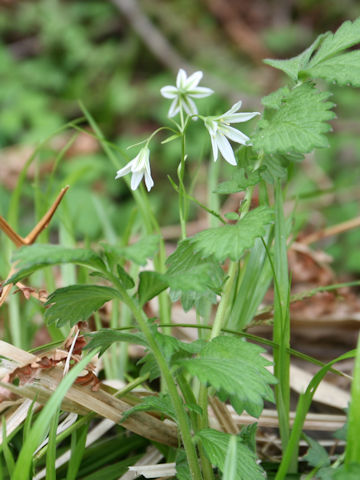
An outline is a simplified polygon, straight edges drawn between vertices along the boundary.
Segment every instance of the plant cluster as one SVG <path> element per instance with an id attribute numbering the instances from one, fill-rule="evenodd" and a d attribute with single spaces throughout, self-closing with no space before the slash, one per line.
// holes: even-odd
<path id="1" fill-rule="evenodd" d="M 48 425 L 52 440 L 47 467 L 51 472 L 51 456 L 55 447 L 58 410 L 71 385 L 96 352 L 103 355 L 105 370 L 109 377 L 116 376 L 119 358 L 118 344 L 138 344 L 146 350 L 141 362 L 140 380 L 160 381 L 161 392 L 144 396 L 124 412 L 121 419 L 134 432 L 144 417 L 136 417 L 139 412 L 156 412 L 175 426 L 178 444 L 164 434 L 163 443 L 168 446 L 165 456 L 176 463 L 176 477 L 181 480 L 264 479 L 266 467 L 258 461 L 255 446 L 256 423 L 237 432 L 223 426 L 222 431 L 209 424 L 208 405 L 231 405 L 238 414 L 245 412 L 259 418 L 266 402 L 276 402 L 283 455 L 274 477 L 281 480 L 298 473 L 298 456 L 304 421 L 317 387 L 325 375 L 339 360 L 356 356 L 355 379 L 360 375 L 360 348 L 323 365 L 300 397 L 293 426 L 289 423 L 290 405 L 289 367 L 292 353 L 290 346 L 290 282 L 286 252 L 291 241 L 291 220 L 284 213 L 288 172 L 294 162 L 301 162 L 306 154 L 328 146 L 327 134 L 331 129 L 330 121 L 335 118 L 330 92 L 325 88 L 327 83 L 359 87 L 360 51 L 351 48 L 360 43 L 360 24 L 359 20 L 344 23 L 335 33 L 322 34 L 301 54 L 289 60 L 266 60 L 267 64 L 285 72 L 289 83 L 263 98 L 264 110 L 250 138 L 235 126 L 259 116 L 259 112 L 240 112 L 241 102 L 236 103 L 222 115 L 203 116 L 194 100 L 214 94 L 211 89 L 199 85 L 203 75 L 199 71 L 189 75 L 182 69 L 178 73 L 175 86 L 164 86 L 160 93 L 172 102 L 168 114 L 173 124 L 158 129 L 146 139 L 135 157 L 120 162 L 116 148 L 106 141 L 94 119 L 84 107 L 84 114 L 117 171 L 116 178 L 123 178 L 131 190 L 136 206 L 135 216 L 141 220 L 142 238 L 129 245 L 132 224 L 123 239 L 106 242 L 95 248 L 48 244 L 24 245 L 12 254 L 13 268 L 3 288 L 16 284 L 48 266 L 79 265 L 79 280 L 50 293 L 44 306 L 45 319 L 54 335 L 82 325 L 93 315 L 101 328 L 98 311 L 108 302 L 112 302 L 112 324 L 89 334 L 88 354 L 72 368 L 28 432 L 16 463 L 3 439 L 3 455 L 12 479 L 19 480 L 30 476 L 33 455 Z M 151 144 L 160 132 L 170 132 L 163 143 L 176 142 L 179 146 L 179 162 L 176 180 L 169 176 L 169 181 L 177 193 L 181 238 L 175 251 L 167 257 L 160 227 L 142 183 L 143 178 L 148 191 L 155 187 L 151 172 Z M 306 459 L 319 479 L 345 479 L 358 474 L 360 467 L 359 386 L 354 381 L 345 454 L 333 464 L 324 450 L 318 456 L 319 445 L 309 437 L 310 450 Z M 188 131 L 200 122 L 208 133 L 213 155 L 209 170 L 209 183 L 214 186 L 208 206 L 203 205 L 192 194 L 186 168 L 191 161 L 187 148 Z M 264 349 L 255 343 L 267 343 L 246 333 L 271 283 L 274 287 L 273 330 L 273 374 L 267 368 L 272 364 L 263 357 Z M 171 335 L 173 304 L 179 301 L 185 311 L 196 310 L 198 338 L 192 342 L 181 341 Z M 187 231 L 189 206 L 193 202 L 205 210 L 211 220 L 211 227 L 189 237 Z M 243 199 L 238 210 L 221 216 L 219 196 L 243 192 Z M 223 183 L 217 179 L 220 156 L 234 169 L 231 178 Z M 22 243 L 10 227 L 2 227 L 18 247 Z M 80 463 L 72 471 L 66 478 L 75 478 Z M 144 269 L 151 258 L 154 268 Z"/>

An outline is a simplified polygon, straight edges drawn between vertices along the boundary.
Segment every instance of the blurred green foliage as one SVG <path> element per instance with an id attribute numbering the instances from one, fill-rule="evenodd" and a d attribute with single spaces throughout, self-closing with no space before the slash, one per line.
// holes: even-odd
<path id="1" fill-rule="evenodd" d="M 160 97 L 159 89 L 166 84 L 173 84 L 176 78 L 159 59 L 154 57 L 112 2 L 99 0 L 41 0 L 28 2 L 9 2 L 0 8 L 0 148 L 15 147 L 22 157 L 22 145 L 38 145 L 66 123 L 83 116 L 77 100 L 82 101 L 101 127 L 106 138 L 122 150 L 143 139 L 158 126 L 167 122 L 168 103 Z M 205 72 L 203 85 L 207 85 L 207 73 L 218 80 L 221 94 L 201 100 L 200 107 L 203 113 L 222 113 L 234 101 L 245 97 L 244 110 L 258 110 L 260 97 L 277 88 L 283 80 L 282 76 L 259 62 L 244 45 L 236 45 L 221 17 L 209 8 L 210 2 L 143 0 L 138 3 L 143 12 L 157 27 L 183 58 Z M 35 191 L 41 200 L 35 214 L 36 219 L 42 214 L 64 184 L 72 185 L 63 207 L 69 212 L 72 224 L 67 226 L 78 239 L 91 241 L 103 237 L 104 227 L 100 211 L 105 208 L 114 230 L 120 233 L 124 231 L 132 209 L 131 199 L 123 181 L 114 181 L 115 170 L 101 150 L 91 147 L 59 158 L 59 148 L 50 139 L 37 154 L 35 172 L 22 191 L 20 233 L 27 233 L 35 221 L 33 200 Z M 358 121 L 360 110 L 357 89 L 334 88 L 334 99 L 339 119 L 333 122 L 335 133 L 330 138 L 332 148 L 316 152 L 317 169 L 314 175 L 295 164 L 292 176 L 291 192 L 299 201 L 297 220 L 299 229 L 311 223 L 317 228 L 359 216 L 357 184 L 360 172 L 359 156 L 360 146 Z M 360 5 L 354 0 L 343 1 L 305 0 L 287 5 L 281 12 L 274 2 L 264 2 L 261 12 L 252 1 L 236 5 L 234 1 L 227 0 L 239 13 L 273 57 L 291 57 L 303 49 L 318 33 L 335 28 L 345 19 L 353 19 L 360 15 Z M 175 178 L 179 159 L 177 142 L 159 145 L 166 137 L 160 135 L 151 145 L 151 164 L 156 187 L 151 193 L 150 199 L 164 224 L 177 223 L 177 204 L 168 200 L 173 191 L 167 179 L 168 174 Z M 189 155 L 188 167 L 193 178 L 197 196 L 205 195 L 207 177 L 200 163 L 211 161 L 209 137 L 199 123 L 189 134 L 197 139 Z M 360 255 L 357 248 L 360 232 L 354 231 L 328 240 L 325 246 L 343 268 L 355 272 L 360 271 Z M 3 177 L 0 187 L 0 213 L 7 217 L 12 187 Z M 322 185 L 321 178 L 326 178 L 333 197 L 326 203 Z M 226 177 L 232 167 L 222 165 L 222 177 Z M 136 156 L 135 148 L 125 151 L 129 158 Z M 250 134 L 255 124 L 251 122 L 244 132 Z M 59 165 L 53 175 L 54 159 L 58 159 Z M 83 120 L 80 127 L 89 129 Z"/>

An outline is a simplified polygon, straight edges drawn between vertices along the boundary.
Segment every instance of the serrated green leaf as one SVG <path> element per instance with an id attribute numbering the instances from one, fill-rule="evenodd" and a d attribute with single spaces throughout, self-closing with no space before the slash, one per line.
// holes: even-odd
<path id="1" fill-rule="evenodd" d="M 195 305 L 198 307 L 203 298 L 206 298 L 215 301 L 217 297 L 215 293 L 220 291 L 224 280 L 224 273 L 219 264 L 209 255 L 205 260 L 202 254 L 195 252 L 195 246 L 191 244 L 189 239 L 180 242 L 174 253 L 168 258 L 167 263 L 169 267 L 166 273 L 166 278 L 171 288 L 170 295 L 172 300 L 177 301 L 180 297 L 184 309 L 187 311 Z"/>
<path id="2" fill-rule="evenodd" d="M 125 270 L 121 265 L 117 264 L 116 266 L 119 279 L 125 289 L 129 289 L 133 288 L 135 284 L 133 279 L 132 278 Z"/>
<path id="3" fill-rule="evenodd" d="M 356 50 L 329 58 L 323 61 L 311 68 L 306 69 L 305 74 L 314 78 L 321 78 L 331 83 L 335 82 L 340 85 L 352 85 L 358 87 L 360 86 L 360 51 Z"/>
<path id="4" fill-rule="evenodd" d="M 160 237 L 157 235 L 149 235 L 144 238 L 131 245 L 125 247 L 121 246 L 107 245 L 108 244 L 102 245 L 107 253 L 112 254 L 115 258 L 131 260 L 138 265 L 144 266 L 147 262 L 147 259 L 151 258 L 155 255 L 159 248 L 159 243 Z"/>
<path id="5" fill-rule="evenodd" d="M 284 86 L 266 96 L 261 99 L 261 102 L 265 107 L 270 108 L 277 110 L 281 107 L 281 105 L 283 98 L 290 94 L 290 90 L 288 86 Z"/>
<path id="6" fill-rule="evenodd" d="M 193 244 L 196 251 L 205 258 L 211 256 L 219 262 L 223 262 L 227 257 L 234 261 L 238 261 L 246 250 L 252 247 L 256 238 L 263 236 L 265 233 L 265 226 L 272 222 L 273 218 L 273 214 L 272 210 L 266 207 L 258 207 L 247 214 L 234 225 L 227 225 L 216 228 L 211 228 L 203 231 L 190 238 L 189 242 Z"/>
<path id="7" fill-rule="evenodd" d="M 261 173 L 265 168 L 261 168 L 254 172 L 246 172 L 242 167 L 234 172 L 231 180 L 227 181 L 221 183 L 215 188 L 214 193 L 225 194 L 231 194 L 239 192 L 244 190 L 250 186 L 256 185 L 261 179 Z"/>
<path id="8" fill-rule="evenodd" d="M 326 467 L 330 465 L 330 461 L 329 456 L 325 448 L 321 445 L 315 440 L 308 436 L 304 434 L 306 440 L 309 445 L 309 448 L 306 454 L 303 458 L 306 461 L 313 467 Z"/>
<path id="9" fill-rule="evenodd" d="M 87 266 L 94 269 L 104 269 L 104 264 L 100 257 L 93 250 L 77 248 L 69 248 L 56 245 L 36 244 L 34 245 L 22 247 L 14 252 L 12 259 L 16 264 L 16 273 L 5 283 L 16 283 L 36 271 L 44 267 L 52 265 L 68 263 L 73 263 Z"/>
<path id="10" fill-rule="evenodd" d="M 327 34 L 315 55 L 312 58 L 309 63 L 308 68 L 310 69 L 324 61 L 360 42 L 360 17 L 353 22 L 347 21 L 342 24 L 334 34 L 330 33 Z"/>
<path id="11" fill-rule="evenodd" d="M 49 306 L 45 314 L 45 318 L 49 324 L 56 323 L 57 328 L 63 325 L 69 322 L 71 327 L 80 321 L 85 321 L 91 316 L 93 312 L 101 308 L 103 304 L 110 300 L 121 297 L 118 291 L 110 287 L 94 285 L 71 285 L 71 286 L 58 289 L 51 293 L 46 301 L 45 306 Z"/>
<path id="12" fill-rule="evenodd" d="M 304 83 L 289 91 L 289 93 L 278 99 L 277 109 L 273 108 L 266 108 L 264 114 L 263 119 L 259 121 L 258 129 L 253 138 L 253 145 L 256 150 L 268 153 L 309 153 L 315 148 L 325 147 L 328 146 L 328 141 L 324 134 L 330 130 L 331 126 L 326 122 L 334 118 L 335 114 L 330 109 L 335 105 L 331 102 L 327 101 L 331 94 L 328 92 L 320 92 L 310 83 Z"/>
<path id="13" fill-rule="evenodd" d="M 140 370 L 140 375 L 142 376 L 148 374 L 149 374 L 149 380 L 150 382 L 161 376 L 161 373 L 159 367 L 153 354 L 152 353 L 148 353 L 148 354 L 138 361 L 137 364 L 142 366 Z"/>
<path id="14" fill-rule="evenodd" d="M 270 363 L 259 354 L 265 351 L 258 346 L 234 337 L 219 336 L 215 338 L 202 349 L 199 357 L 177 361 L 180 365 L 193 375 L 197 376 L 202 383 L 210 385 L 215 388 L 220 399 L 224 401 L 229 398 L 235 409 L 240 415 L 244 409 L 251 415 L 258 417 L 263 409 L 263 398 L 273 402 L 273 393 L 269 385 L 276 383 L 276 378 L 265 368 Z"/>
<path id="15" fill-rule="evenodd" d="M 87 335 L 91 338 L 90 342 L 86 345 L 85 349 L 94 350 L 100 347 L 100 357 L 114 342 L 125 342 L 140 345 L 147 347 L 148 345 L 142 333 L 131 333 L 123 332 L 118 330 L 110 329 L 102 329 L 98 331 L 91 333 Z"/>
<path id="16" fill-rule="evenodd" d="M 124 422 L 131 415 L 136 412 L 143 411 L 155 411 L 160 412 L 176 421 L 176 415 L 172 406 L 170 398 L 168 394 L 159 394 L 159 396 L 147 396 L 138 404 L 124 412 L 120 422 Z"/>
<path id="17" fill-rule="evenodd" d="M 158 295 L 169 286 L 168 282 L 163 274 L 158 272 L 150 271 L 145 271 L 140 273 L 139 278 L 139 285 L 138 290 L 139 302 L 141 306 L 153 298 Z"/>
<path id="18" fill-rule="evenodd" d="M 314 41 L 312 45 L 303 52 L 295 57 L 286 60 L 266 59 L 263 62 L 277 69 L 281 70 L 285 73 L 291 78 L 295 81 L 297 81 L 299 72 L 304 69 L 313 53 L 319 45 L 330 33 L 326 33 L 321 35 Z"/>
<path id="19" fill-rule="evenodd" d="M 231 435 L 211 429 L 204 429 L 199 432 L 196 435 L 200 440 L 207 456 L 212 464 L 219 468 L 223 473 L 225 465 L 225 459 L 228 451 Z M 256 462 L 256 454 L 250 450 L 241 440 L 241 438 L 237 437 L 236 446 L 236 474 L 233 478 L 237 480 L 264 480 L 264 473 L 261 467 Z"/>

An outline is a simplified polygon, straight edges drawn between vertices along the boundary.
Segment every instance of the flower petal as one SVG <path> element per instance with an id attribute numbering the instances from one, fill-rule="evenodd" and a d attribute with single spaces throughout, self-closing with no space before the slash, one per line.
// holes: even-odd
<path id="1" fill-rule="evenodd" d="M 171 118 L 175 116 L 180 110 L 180 99 L 178 95 L 173 101 L 171 104 L 168 114 L 168 117 Z"/>
<path id="2" fill-rule="evenodd" d="M 229 142 L 224 135 L 219 132 L 218 132 L 215 139 L 218 147 L 222 155 L 226 161 L 232 165 L 237 165 L 237 163 L 231 146 Z"/>
<path id="3" fill-rule="evenodd" d="M 196 115 L 198 112 L 197 108 L 194 102 L 190 97 L 186 96 L 184 96 L 180 101 L 183 108 L 188 115 Z"/>
<path id="4" fill-rule="evenodd" d="M 227 115 L 225 119 L 224 117 L 223 120 L 227 123 L 238 123 L 245 122 L 260 114 L 259 112 L 245 112 L 243 113 L 236 113 L 229 115 Z"/>
<path id="5" fill-rule="evenodd" d="M 169 86 L 165 86 L 160 89 L 160 92 L 163 97 L 170 99 L 176 98 L 176 97 L 178 94 L 178 89 L 174 86 L 173 86 L 167 85 Z"/>
<path id="6" fill-rule="evenodd" d="M 176 87 L 179 89 L 185 88 L 184 87 L 187 79 L 187 75 L 184 69 L 180 68 L 177 75 L 176 83 Z"/>
<path id="7" fill-rule="evenodd" d="M 194 98 L 203 98 L 213 94 L 214 93 L 212 89 L 205 87 L 197 87 L 193 89 L 192 89 L 187 92 L 188 95 Z"/>
<path id="8" fill-rule="evenodd" d="M 231 140 L 244 145 L 250 140 L 249 137 L 240 131 L 234 128 L 227 125 L 220 125 L 219 128 L 220 132 L 230 139 Z"/>
<path id="9" fill-rule="evenodd" d="M 190 90 L 195 88 L 203 77 L 203 72 L 201 71 L 197 71 L 188 77 L 184 85 L 184 87 L 186 90 Z"/>
<path id="10" fill-rule="evenodd" d="M 132 174 L 131 183 L 131 188 L 132 190 L 136 190 L 138 187 L 143 177 L 144 173 L 143 171 L 141 172 L 135 172 Z"/>
<path id="11" fill-rule="evenodd" d="M 152 190 L 151 189 L 154 185 L 154 183 L 150 173 L 150 168 L 148 173 L 148 171 L 145 171 L 145 183 L 148 191 Z"/>
<path id="12" fill-rule="evenodd" d="M 135 159 L 131 161 L 126 165 L 122 168 L 117 171 L 115 179 L 117 179 L 129 173 L 130 172 L 132 167 Z"/>
<path id="13" fill-rule="evenodd" d="M 213 155 L 215 163 L 216 162 L 218 157 L 218 146 L 216 141 L 215 136 L 211 135 L 210 136 L 212 147 Z"/>
<path id="14" fill-rule="evenodd" d="M 227 111 L 220 117 L 223 118 L 224 118 L 234 113 L 240 109 L 242 104 L 242 101 L 238 101 Z"/>

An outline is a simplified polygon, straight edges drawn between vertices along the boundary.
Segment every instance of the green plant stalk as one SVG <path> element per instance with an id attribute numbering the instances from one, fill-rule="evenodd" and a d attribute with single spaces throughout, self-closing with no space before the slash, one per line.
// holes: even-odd
<path id="1" fill-rule="evenodd" d="M 203 410 L 202 415 L 190 411 L 189 414 L 193 427 L 195 433 L 199 431 L 200 429 L 208 427 L 207 400 L 207 388 L 200 384 L 199 400 L 198 404 Z M 188 404 L 197 404 L 196 398 L 192 389 L 191 388 L 189 383 L 181 372 L 177 376 L 177 380 L 185 401 Z M 202 467 L 202 470 L 205 480 L 214 480 L 214 475 L 211 463 L 207 457 L 200 441 L 198 445 L 199 454 Z"/>
<path id="2" fill-rule="evenodd" d="M 359 435 L 360 427 L 360 336 L 359 334 L 355 360 L 353 380 L 351 388 L 351 398 L 349 410 L 348 422 L 347 441 L 345 453 L 345 465 L 348 466 L 351 462 L 360 463 L 360 439 Z"/>
<path id="3" fill-rule="evenodd" d="M 220 207 L 219 196 L 217 193 L 213 193 L 218 183 L 219 174 L 220 168 L 220 162 L 212 162 L 210 166 L 209 172 L 208 193 L 208 201 L 209 209 L 216 212 L 220 212 Z M 209 215 L 209 219 L 210 227 L 214 228 L 218 226 L 219 222 L 213 215 Z"/>
<path id="4" fill-rule="evenodd" d="M 210 337 L 212 339 L 219 335 L 231 312 L 232 302 L 234 295 L 234 287 L 236 287 L 236 279 L 239 273 L 238 268 L 238 262 L 230 262 L 228 274 L 228 279 L 224 289 L 224 292 L 218 306 Z M 247 188 L 243 205 L 241 211 L 240 220 L 244 217 L 249 210 L 254 187 L 252 186 Z"/>
<path id="5" fill-rule="evenodd" d="M 199 404 L 202 409 L 202 413 L 199 424 L 199 429 L 203 429 L 208 428 L 209 424 L 208 419 L 208 389 L 205 385 L 201 384 L 199 394 Z M 203 470 L 204 476 L 206 480 L 215 480 L 213 469 L 211 463 L 206 455 L 203 446 L 200 441 L 198 447 Z"/>
<path id="6" fill-rule="evenodd" d="M 186 228 L 186 206 L 187 200 L 186 200 L 184 183 L 185 165 L 185 136 L 184 131 L 182 131 L 181 142 L 181 159 L 180 164 L 178 169 L 179 189 L 179 215 L 181 230 L 181 239 L 183 240 L 187 237 Z M 183 116 L 181 110 L 181 120 L 183 125 Z"/>
<path id="7" fill-rule="evenodd" d="M 130 309 L 134 316 L 152 351 L 160 369 L 162 376 L 165 381 L 176 415 L 177 421 L 183 442 L 188 461 L 191 474 L 193 480 L 203 480 L 198 462 L 195 446 L 192 441 L 191 433 L 188 420 L 185 409 L 173 378 L 162 353 L 157 343 L 152 334 L 147 322 L 147 318 L 144 312 L 138 307 L 134 301 L 128 294 L 116 277 L 107 272 L 108 277 L 118 289 L 124 301 Z"/>
<path id="8" fill-rule="evenodd" d="M 273 337 L 273 341 L 279 345 L 279 349 L 274 351 L 274 373 L 279 382 L 275 387 L 275 394 L 279 420 L 280 435 L 283 449 L 286 449 L 289 437 L 290 389 L 289 377 L 290 361 L 290 356 L 288 350 L 290 346 L 290 322 L 288 304 L 289 306 L 289 284 L 287 254 L 285 221 L 283 207 L 281 184 L 279 180 L 275 188 L 275 234 L 274 257 L 274 275 L 275 299 Z M 296 469 L 297 463 L 297 457 L 293 465 Z"/>
<path id="9" fill-rule="evenodd" d="M 130 180 L 125 176 L 124 180 L 128 186 L 133 196 L 140 213 L 147 233 L 149 234 L 156 233 L 160 234 L 161 233 L 159 225 L 153 213 L 147 196 L 142 185 L 141 185 L 139 189 L 134 191 L 130 189 Z M 80 106 L 84 113 L 89 123 L 93 129 L 104 151 L 114 167 L 118 169 L 121 165 L 117 157 L 114 155 L 98 125 L 82 103 L 80 101 Z M 170 304 L 168 296 L 166 292 L 162 292 L 159 296 L 159 311 L 160 323 L 171 323 Z M 155 270 L 163 274 L 166 269 L 165 262 L 166 256 L 164 242 L 162 237 L 160 237 L 160 246 L 159 253 L 154 259 Z M 129 159 L 125 154 L 124 156 L 128 161 Z M 166 331 L 163 333 L 170 333 L 170 331 Z"/>
<path id="10" fill-rule="evenodd" d="M 275 480 L 284 480 L 286 477 L 292 461 L 295 455 L 298 456 L 298 452 L 299 444 L 305 419 L 311 404 L 312 400 L 317 388 L 326 374 L 330 371 L 332 366 L 338 362 L 346 359 L 355 357 L 357 352 L 355 349 L 346 353 L 328 363 L 318 371 L 309 384 L 304 394 L 300 396 L 297 407 L 293 426 L 286 449 L 285 449 L 279 469 L 275 477 Z"/>

